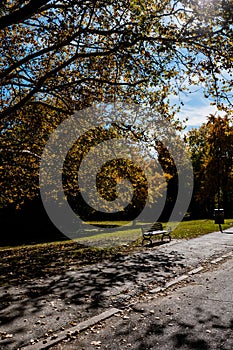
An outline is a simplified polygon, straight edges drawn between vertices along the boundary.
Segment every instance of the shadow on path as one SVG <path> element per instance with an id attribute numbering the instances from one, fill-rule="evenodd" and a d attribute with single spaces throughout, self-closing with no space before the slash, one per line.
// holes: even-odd
<path id="1" fill-rule="evenodd" d="M 19 287 L 1 288 L 0 305 L 1 305 L 0 316 L 0 334 L 2 337 L 0 344 L 1 349 L 14 349 L 30 342 L 30 339 L 36 339 L 42 337 L 49 329 L 56 331 L 73 323 L 78 322 L 93 316 L 101 312 L 106 308 L 110 306 L 122 307 L 134 296 L 144 291 L 150 287 L 158 285 L 164 285 L 168 279 L 175 277 L 185 266 L 183 257 L 175 252 L 165 253 L 161 253 L 154 251 L 146 251 L 146 252 L 134 254 L 130 256 L 118 256 L 114 260 L 93 265 L 74 271 L 68 271 L 62 275 L 44 279 L 38 279 Z M 7 335 L 4 332 L 13 336 L 10 338 L 3 338 Z"/>
<path id="2" fill-rule="evenodd" d="M 232 335 L 233 325 L 233 318 L 226 321 L 220 316 L 205 310 L 200 307 L 189 309 L 189 317 L 182 315 L 182 311 L 178 312 L 174 315 L 170 313 L 160 314 L 161 320 L 150 317 L 145 321 L 141 319 L 140 326 L 138 318 L 127 324 L 123 322 L 120 327 L 117 327 L 122 329 L 114 335 L 114 338 L 119 340 L 119 343 L 117 340 L 117 346 L 122 349 L 125 349 L 124 344 L 121 345 L 121 339 L 127 339 L 126 344 L 133 344 L 131 348 L 135 350 L 155 349 L 168 350 L 172 349 L 209 350 L 229 350 L 233 349 L 233 339 Z M 135 336 L 136 331 L 137 335 Z"/>

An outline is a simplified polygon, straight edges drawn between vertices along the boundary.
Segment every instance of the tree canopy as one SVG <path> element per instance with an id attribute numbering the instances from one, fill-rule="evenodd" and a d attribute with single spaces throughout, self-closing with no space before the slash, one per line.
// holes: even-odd
<path id="1" fill-rule="evenodd" d="M 133 0 L 3 0 L 0 9 L 0 51 L 1 55 L 0 68 L 0 80 L 1 158 L 0 169 L 2 173 L 2 203 L 13 202 L 20 206 L 26 198 L 33 198 L 38 191 L 38 173 L 40 157 L 49 136 L 59 123 L 77 110 L 81 110 L 95 103 L 123 101 L 149 105 L 163 118 L 171 120 L 174 115 L 169 103 L 169 97 L 185 92 L 193 85 L 203 88 L 205 96 L 213 99 L 220 109 L 231 105 L 232 87 L 233 44 L 232 40 L 233 18 L 233 1 L 180 0 L 149 1 Z M 144 129 L 149 126 L 144 118 Z M 127 132 L 128 125 L 121 125 Z M 165 164 L 168 169 L 171 164 Z"/>
<path id="2" fill-rule="evenodd" d="M 132 0 L 45 0 L 41 1 L 29 0 L 4 0 L 1 5 L 0 31 L 1 69 L 0 73 L 1 95 L 1 119 L 14 114 L 27 104 L 42 104 L 69 114 L 88 105 L 95 101 L 109 101 L 117 96 L 121 100 L 131 98 L 135 101 L 149 100 L 154 105 L 160 104 L 164 107 L 162 111 L 165 115 L 167 111 L 166 98 L 169 92 L 177 94 L 181 89 L 185 90 L 189 84 L 202 84 L 206 90 L 205 94 L 213 96 L 220 107 L 223 96 L 230 102 L 232 82 L 231 76 L 233 47 L 232 38 L 233 4 L 231 0 L 179 0 L 150 1 Z"/>

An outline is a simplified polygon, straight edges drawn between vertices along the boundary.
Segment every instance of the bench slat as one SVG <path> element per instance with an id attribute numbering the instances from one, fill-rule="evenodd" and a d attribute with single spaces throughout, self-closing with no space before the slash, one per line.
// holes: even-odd
<path id="1" fill-rule="evenodd" d="M 148 231 L 143 233 L 143 235 L 156 235 L 166 233 L 169 231 L 160 230 L 156 231 L 158 230 L 154 231 Z"/>

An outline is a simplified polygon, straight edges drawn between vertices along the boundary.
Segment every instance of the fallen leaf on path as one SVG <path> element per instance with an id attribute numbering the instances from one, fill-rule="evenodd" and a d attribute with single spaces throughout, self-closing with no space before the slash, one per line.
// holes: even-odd
<path id="1" fill-rule="evenodd" d="M 13 336 L 13 334 L 5 333 L 1 333 L 0 335 L 2 339 L 12 338 Z"/>
<path id="2" fill-rule="evenodd" d="M 92 345 L 98 346 L 101 345 L 101 341 L 92 341 L 91 344 Z"/>

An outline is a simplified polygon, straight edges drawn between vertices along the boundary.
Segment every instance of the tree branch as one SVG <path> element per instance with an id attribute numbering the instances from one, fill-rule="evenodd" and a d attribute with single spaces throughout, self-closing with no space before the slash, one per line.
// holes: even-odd
<path id="1" fill-rule="evenodd" d="M 14 24 L 20 23 L 24 20 L 32 15 L 36 14 L 41 7 L 49 2 L 51 0 L 31 0 L 29 3 L 17 10 L 11 13 L 0 18 L 0 30 L 4 29 L 5 28 Z"/>

